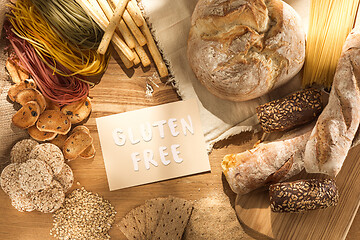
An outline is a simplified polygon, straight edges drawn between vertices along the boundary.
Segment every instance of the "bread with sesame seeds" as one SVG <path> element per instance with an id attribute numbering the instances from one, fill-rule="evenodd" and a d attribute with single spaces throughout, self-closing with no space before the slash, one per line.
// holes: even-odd
<path id="1" fill-rule="evenodd" d="M 332 206 L 335 206 L 338 202 L 339 198 L 338 191 L 335 180 L 329 179 L 310 179 L 306 180 L 300 180 L 292 182 L 280 183 L 274 184 L 269 187 L 270 205 L 272 212 L 290 212 L 297 213 L 307 211 L 309 210 L 322 209 Z"/>
<path id="2" fill-rule="evenodd" d="M 303 90 L 294 93 L 281 99 L 275 100 L 259 106 L 256 109 L 258 119 L 261 126 L 264 131 L 268 133 L 278 131 L 283 131 L 295 128 L 297 126 L 311 122 L 320 114 L 323 108 L 321 93 L 319 90 L 312 88 Z"/>
<path id="3" fill-rule="evenodd" d="M 334 177 L 338 174 L 345 160 L 360 123 L 360 92 L 359 88 L 360 80 L 360 27 L 352 31 L 348 37 L 343 48 L 342 54 L 338 63 L 331 90 L 328 103 L 319 117 L 313 130 L 306 146 L 304 161 L 306 171 L 310 173 L 322 173 Z"/>
<path id="4" fill-rule="evenodd" d="M 305 35 L 300 18 L 293 8 L 281 0 L 199 0 L 196 6 L 191 19 L 191 27 L 189 35 L 187 52 L 189 63 L 198 80 L 214 95 L 222 99 L 233 101 L 245 101 L 259 97 L 286 83 L 299 72 L 303 65 L 305 57 Z"/>
<path id="5" fill-rule="evenodd" d="M 236 154 L 230 154 L 225 156 L 221 164 L 222 166 L 223 172 L 231 188 L 237 194 L 242 195 L 268 184 L 285 180 L 299 173 L 303 168 L 303 158 L 306 142 L 307 142 L 314 124 L 310 124 L 294 131 L 287 136 L 278 140 L 271 142 L 258 144 L 255 148 Z"/>

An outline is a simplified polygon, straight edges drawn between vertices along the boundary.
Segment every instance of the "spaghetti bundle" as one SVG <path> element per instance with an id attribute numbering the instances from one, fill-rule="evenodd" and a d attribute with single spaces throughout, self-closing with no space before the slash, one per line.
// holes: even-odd
<path id="1" fill-rule="evenodd" d="M 309 86 L 315 83 L 323 86 L 329 88 L 331 87 L 337 64 L 341 54 L 342 48 L 347 36 L 353 27 L 354 22 L 359 3 L 359 0 L 350 0 L 346 1 L 340 0 L 311 0 L 309 28 L 307 40 L 305 64 L 303 79 L 303 87 Z"/>
<path id="2" fill-rule="evenodd" d="M 52 69 L 42 60 L 50 61 L 47 57 L 40 59 L 32 45 L 25 40 L 18 37 L 11 31 L 10 27 L 6 27 L 7 33 L 7 37 L 12 45 L 16 54 L 20 61 L 20 65 L 30 73 L 43 95 L 47 98 L 61 106 L 78 101 L 87 97 L 89 93 L 89 85 L 75 76 L 65 77 L 56 73 L 54 75 Z M 58 68 L 66 74 L 70 71 L 58 64 Z"/>
<path id="3" fill-rule="evenodd" d="M 45 1 L 41 0 L 30 0 L 41 14 L 53 28 L 54 31 L 58 32 L 60 36 L 68 40 L 73 44 L 80 47 L 82 49 L 97 49 L 104 33 L 102 30 L 82 8 L 75 1 L 63 0 L 49 0 Z"/>
<path id="4" fill-rule="evenodd" d="M 28 41 L 34 48 L 39 57 L 57 73 L 64 76 L 73 76 L 78 75 L 89 76 L 101 74 L 105 71 L 109 60 L 110 54 L 101 55 L 96 52 L 96 50 L 82 50 L 67 41 L 56 33 L 50 26 L 48 22 L 44 19 L 31 2 L 30 0 L 19 0 L 12 9 L 12 15 L 9 16 L 9 20 L 14 28 L 13 31 L 20 37 Z M 57 66 L 59 64 L 70 71 L 64 71 Z"/>

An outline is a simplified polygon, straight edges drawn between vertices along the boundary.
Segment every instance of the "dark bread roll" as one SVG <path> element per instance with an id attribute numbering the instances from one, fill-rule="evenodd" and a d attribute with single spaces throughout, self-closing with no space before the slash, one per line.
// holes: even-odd
<path id="1" fill-rule="evenodd" d="M 312 121 L 322 112 L 323 106 L 321 99 L 321 91 L 312 88 L 299 91 L 281 99 L 275 100 L 259 106 L 256 110 L 259 122 L 262 128 L 265 132 L 269 132 L 282 131 L 288 130 L 300 125 L 308 123 Z"/>
<path id="2" fill-rule="evenodd" d="M 291 212 L 296 213 L 306 211 L 308 210 L 323 209 L 331 206 L 335 206 L 338 202 L 339 197 L 338 190 L 336 185 L 335 180 L 329 179 L 309 179 L 307 180 L 300 180 L 292 182 L 272 184 L 269 188 L 270 202 L 271 210 L 274 212 Z"/>

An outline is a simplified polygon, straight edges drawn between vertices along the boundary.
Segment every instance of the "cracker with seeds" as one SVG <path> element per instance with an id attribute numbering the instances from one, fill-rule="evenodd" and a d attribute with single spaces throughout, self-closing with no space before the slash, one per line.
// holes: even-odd
<path id="1" fill-rule="evenodd" d="M 25 162 L 29 159 L 29 155 L 33 148 L 40 144 L 36 141 L 31 139 L 23 139 L 15 144 L 12 148 L 10 154 L 10 158 L 12 163 L 20 163 Z"/>
<path id="2" fill-rule="evenodd" d="M 166 240 L 170 239 L 174 240 L 176 239 L 181 240 L 185 228 L 187 224 L 192 211 L 193 206 L 191 202 L 183 199 L 178 198 L 170 197 L 165 202 L 163 211 L 157 227 L 153 236 L 152 239 L 161 240 Z"/>
<path id="3" fill-rule="evenodd" d="M 21 164 L 13 163 L 5 167 L 1 173 L 0 179 L 0 183 L 1 187 L 6 194 L 10 196 L 21 189 L 19 182 L 19 175 L 18 170 Z"/>
<path id="4" fill-rule="evenodd" d="M 59 147 L 53 144 L 49 143 L 45 143 L 38 145 L 30 152 L 29 157 L 29 158 L 33 159 L 37 159 L 43 161 L 50 166 L 53 173 L 54 175 L 59 174 L 63 167 L 65 163 L 64 162 L 64 157 L 62 152 Z"/>
<path id="5" fill-rule="evenodd" d="M 35 208 L 35 207 L 30 197 L 29 198 L 29 194 L 27 194 L 21 189 L 20 189 L 10 196 L 12 206 L 21 212 L 30 212 L 36 209 Z"/>
<path id="6" fill-rule="evenodd" d="M 166 198 L 157 198 L 155 199 L 151 199 L 146 201 L 145 204 L 146 226 L 146 239 L 151 239 L 151 238 L 155 231 L 164 208 L 164 204 L 166 200 Z"/>
<path id="7" fill-rule="evenodd" d="M 59 174 L 55 175 L 54 178 L 56 180 L 61 184 L 65 193 L 72 187 L 74 180 L 73 172 L 69 165 L 65 164 L 64 165 L 62 169 Z"/>
<path id="8" fill-rule="evenodd" d="M 19 168 L 19 179 L 20 187 L 27 193 L 31 193 L 39 191 L 48 188 L 53 178 L 52 169 L 43 161 L 35 159 L 30 159 L 26 162 L 21 164 Z"/>
<path id="9" fill-rule="evenodd" d="M 142 239 L 146 239 L 146 220 L 145 209 L 145 205 L 142 205 L 134 209 L 133 214 L 134 217 L 137 225 L 137 227 L 140 233 Z"/>
<path id="10" fill-rule="evenodd" d="M 128 239 L 132 239 L 137 240 L 142 239 L 141 236 L 141 235 L 137 227 L 136 221 L 134 217 L 133 212 L 135 210 L 132 210 L 122 219 L 118 226 L 119 228 L 123 233 L 126 237 Z"/>
<path id="11" fill-rule="evenodd" d="M 59 182 L 55 180 L 54 179 L 49 187 L 49 188 L 40 191 L 36 193 L 32 194 L 31 199 L 34 204 L 36 210 L 37 210 L 44 213 L 51 213 L 55 211 L 61 207 L 65 199 L 65 192 L 64 194 L 63 188 Z"/>

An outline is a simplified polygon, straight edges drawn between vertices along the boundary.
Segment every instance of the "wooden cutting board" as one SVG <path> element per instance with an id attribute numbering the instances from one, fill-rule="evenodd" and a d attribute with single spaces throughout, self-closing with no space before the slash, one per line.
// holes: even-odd
<path id="1" fill-rule="evenodd" d="M 360 145 L 350 151 L 341 171 L 337 176 L 336 180 L 339 190 L 340 199 L 338 205 L 324 210 L 319 210 L 296 214 L 297 213 L 274 213 L 270 211 L 268 192 L 264 190 L 250 193 L 246 195 L 237 197 L 235 207 L 239 220 L 246 226 L 264 236 L 274 239 L 330 239 L 338 240 L 345 239 L 358 209 L 360 204 Z M 302 173 L 302 177 L 308 178 L 308 175 Z"/>

